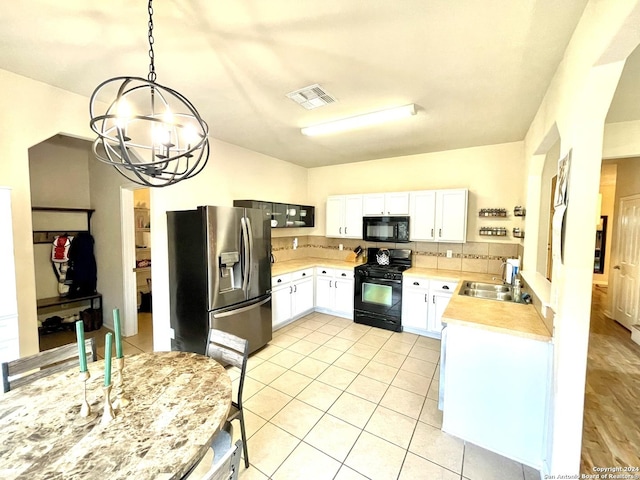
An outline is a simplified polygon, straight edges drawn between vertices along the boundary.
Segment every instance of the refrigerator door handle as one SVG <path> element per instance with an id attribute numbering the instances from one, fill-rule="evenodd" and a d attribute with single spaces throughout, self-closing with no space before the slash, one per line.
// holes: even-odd
<path id="1" fill-rule="evenodd" d="M 272 300 L 270 294 L 268 297 L 256 303 L 247 306 L 232 310 L 226 311 L 221 313 L 213 314 L 213 318 L 217 319 L 226 317 L 234 315 L 248 311 L 259 307 Z"/>
<path id="2" fill-rule="evenodd" d="M 245 293 L 245 299 L 248 287 L 249 279 L 249 274 L 250 266 L 249 261 L 248 234 L 247 230 L 246 218 L 242 216 L 241 220 L 242 236 L 243 262 L 243 278 L 242 289 Z"/>
<path id="3" fill-rule="evenodd" d="M 251 222 L 249 217 L 245 217 L 247 234 L 248 239 L 249 261 L 247 272 L 248 282 L 251 282 L 252 278 L 251 269 L 253 265 L 254 258 L 254 251 L 253 234 L 252 229 Z"/>

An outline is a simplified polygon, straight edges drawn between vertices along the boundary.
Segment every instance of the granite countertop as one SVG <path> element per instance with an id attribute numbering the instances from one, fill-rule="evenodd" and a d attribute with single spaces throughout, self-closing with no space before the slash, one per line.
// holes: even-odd
<path id="1" fill-rule="evenodd" d="M 308 257 L 301 259 L 284 261 L 271 264 L 271 272 L 272 276 L 280 275 L 318 266 L 333 268 L 351 269 L 363 263 L 360 259 L 355 262 L 327 259 L 312 257 Z M 345 250 L 345 257 L 348 252 Z"/>
<path id="2" fill-rule="evenodd" d="M 79 416 L 82 388 L 77 367 L 35 381 L 4 394 L 0 402 L 0 429 L 3 439 L 0 449 L 0 478 L 33 480 L 58 478 L 73 479 L 101 478 L 118 479 L 180 479 L 207 453 L 211 441 L 228 415 L 231 402 L 231 381 L 224 368 L 210 357 L 184 352 L 154 352 L 125 357 L 124 388 L 131 402 L 121 409 L 115 409 L 115 418 L 105 425 L 101 423 L 104 402 L 103 385 L 104 360 L 89 363 L 88 368 L 91 376 L 87 382 L 87 399 L 92 410 L 88 418 Z M 119 377 L 114 367 L 112 382 Z M 115 388 L 111 393 L 112 400 L 116 397 Z"/>

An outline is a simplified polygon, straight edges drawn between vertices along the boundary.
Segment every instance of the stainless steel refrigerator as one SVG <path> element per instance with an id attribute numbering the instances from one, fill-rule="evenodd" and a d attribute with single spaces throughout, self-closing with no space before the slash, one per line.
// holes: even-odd
<path id="1" fill-rule="evenodd" d="M 248 339 L 250 353 L 262 347 L 272 338 L 270 253 L 271 237 L 269 219 L 265 218 L 261 209 L 230 207 L 202 206 L 194 210 L 167 212 L 170 301 L 170 323 L 173 330 L 172 349 L 205 354 L 209 328 L 216 328 Z"/>

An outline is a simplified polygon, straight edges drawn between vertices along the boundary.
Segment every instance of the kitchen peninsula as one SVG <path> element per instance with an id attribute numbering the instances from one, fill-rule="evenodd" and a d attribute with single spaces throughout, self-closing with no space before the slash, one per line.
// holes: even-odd
<path id="1" fill-rule="evenodd" d="M 533 305 L 474 298 L 458 294 L 464 283 L 460 283 L 442 317 L 446 327 L 443 331 L 441 361 L 441 404 L 443 408 L 443 431 L 537 469 L 542 469 L 544 431 L 547 423 L 552 383 L 551 371 L 553 348 L 551 334 Z M 486 280 L 477 275 L 468 280 Z"/>

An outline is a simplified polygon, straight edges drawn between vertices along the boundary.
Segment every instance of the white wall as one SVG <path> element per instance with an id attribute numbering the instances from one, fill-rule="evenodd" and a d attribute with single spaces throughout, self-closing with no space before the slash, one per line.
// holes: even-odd
<path id="1" fill-rule="evenodd" d="M 551 302 L 555 306 L 553 393 L 551 412 L 547 464 L 549 474 L 579 474 L 585 377 L 588 339 L 593 258 L 593 242 L 584 240 L 595 236 L 595 215 L 603 147 L 604 121 L 626 58 L 640 41 L 637 28 L 640 18 L 640 2 L 628 0 L 616 2 L 592 1 L 588 4 L 549 88 L 525 139 L 525 154 L 529 165 L 528 176 L 539 183 L 541 174 L 540 162 L 536 160 L 549 132 L 557 128 L 561 141 L 561 156 L 572 150 L 572 162 L 569 174 L 569 207 L 567 211 L 564 265 L 554 264 Z M 526 235 L 525 251 L 537 252 L 537 235 Z M 539 189 L 529 188 L 528 203 L 539 204 Z"/>
<path id="2" fill-rule="evenodd" d="M 308 233 L 312 235 L 325 235 L 326 198 L 330 195 L 455 188 L 469 188 L 469 200 L 467 234 L 467 241 L 488 241 L 488 237 L 478 235 L 479 223 L 489 226 L 486 220 L 479 220 L 478 211 L 482 208 L 505 208 L 512 213 L 509 219 L 492 223 L 491 226 L 504 226 L 510 231 L 513 226 L 523 227 L 521 220 L 512 216 L 513 206 L 524 205 L 525 198 L 523 188 L 525 173 L 523 167 L 524 142 L 502 144 L 391 158 L 333 166 L 309 169 L 309 193 L 311 204 L 316 205 L 316 228 Z M 508 236 L 507 241 L 513 237 Z"/>
<path id="3" fill-rule="evenodd" d="M 36 296 L 32 231 L 28 152 L 29 148 L 60 132 L 66 132 L 89 137 L 88 116 L 88 99 L 0 69 L 0 123 L 2 130 L 0 137 L 0 184 L 12 188 L 12 209 L 14 240 L 14 252 L 16 260 L 16 276 L 20 342 L 19 349 L 22 356 L 36 353 L 39 349 L 36 316 Z"/>

